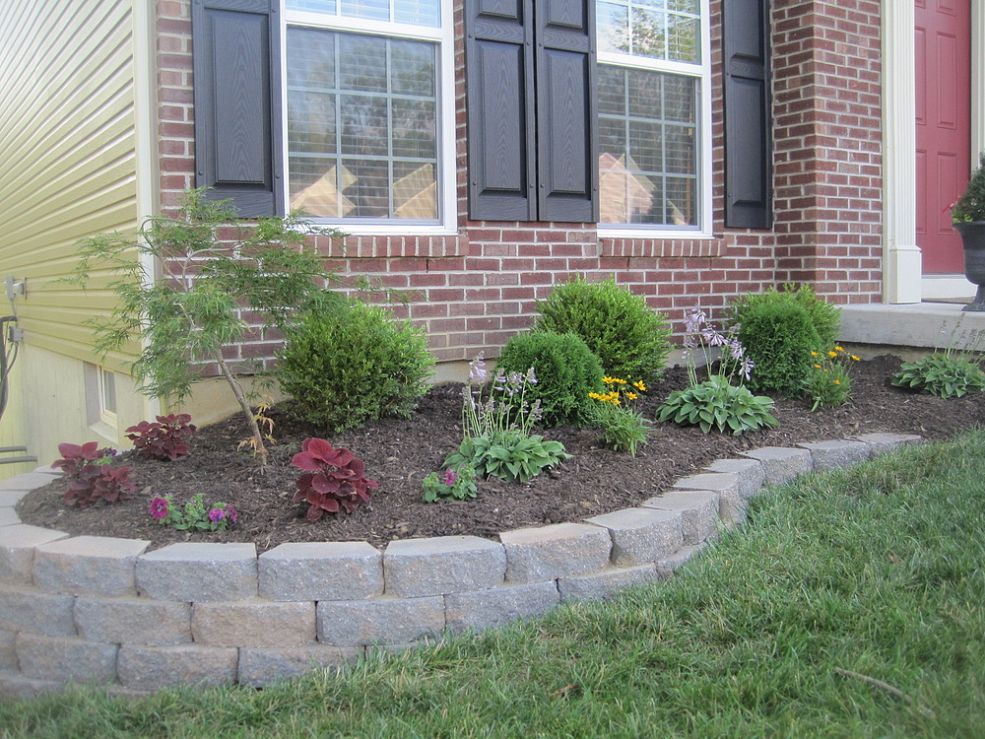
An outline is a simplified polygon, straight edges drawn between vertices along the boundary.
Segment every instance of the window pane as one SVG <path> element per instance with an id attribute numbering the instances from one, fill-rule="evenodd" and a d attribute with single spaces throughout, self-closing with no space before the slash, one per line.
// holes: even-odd
<path id="1" fill-rule="evenodd" d="M 351 17 L 388 21 L 390 20 L 390 15 L 389 0 L 341 0 L 341 15 Z"/>
<path id="2" fill-rule="evenodd" d="M 700 30 L 700 25 L 697 19 L 670 14 L 668 18 L 668 58 L 675 61 L 700 62 L 700 50 L 699 46 Z"/>
<path id="3" fill-rule="evenodd" d="M 391 22 L 391 9 L 393 22 L 434 27 L 440 27 L 440 0 L 339 0 L 287 0 L 286 6 L 288 10 L 297 10 L 322 13 L 330 15 Z"/>
<path id="4" fill-rule="evenodd" d="M 286 8 L 288 9 L 327 13 L 332 15 L 336 15 L 336 4 L 335 0 L 287 0 Z"/>
<path id="5" fill-rule="evenodd" d="M 605 113 L 599 115 L 601 219 L 604 223 L 631 224 L 696 225 L 697 127 L 694 121 L 698 81 L 694 78 L 638 69 L 625 70 L 601 65 L 599 69 L 600 84 L 608 84 L 608 89 L 599 91 L 599 98 L 607 100 Z"/>
<path id="6" fill-rule="evenodd" d="M 634 8 L 632 15 L 632 43 L 631 50 L 634 55 L 662 59 L 666 58 L 665 13 L 642 8 Z"/>
<path id="7" fill-rule="evenodd" d="M 394 20 L 399 23 L 404 23 L 436 27 L 440 26 L 439 5 L 439 0 L 395 0 L 394 7 Z"/>
<path id="8" fill-rule="evenodd" d="M 314 217 L 437 220 L 437 46 L 430 43 L 323 30 L 289 27 L 287 38 L 289 190 L 291 208 L 301 208 Z"/>
<path id="9" fill-rule="evenodd" d="M 629 52 L 630 48 L 629 41 L 629 16 L 627 7 L 605 2 L 599 2 L 597 8 L 597 30 L 599 51 L 608 51 Z"/>

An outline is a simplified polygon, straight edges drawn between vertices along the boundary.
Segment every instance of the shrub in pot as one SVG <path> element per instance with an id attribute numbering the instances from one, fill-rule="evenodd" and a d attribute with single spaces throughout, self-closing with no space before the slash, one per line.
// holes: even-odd
<path id="1" fill-rule="evenodd" d="M 963 309 L 967 311 L 985 311 L 985 152 L 980 158 L 980 166 L 971 178 L 965 192 L 952 207 L 952 222 L 961 235 L 964 247 L 966 277 L 978 287 L 976 296 L 973 302 Z"/>

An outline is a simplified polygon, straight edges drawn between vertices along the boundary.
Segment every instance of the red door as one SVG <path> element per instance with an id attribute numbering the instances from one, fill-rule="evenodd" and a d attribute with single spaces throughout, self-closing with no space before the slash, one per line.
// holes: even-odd
<path id="1" fill-rule="evenodd" d="M 962 193 L 968 183 L 971 165 L 970 154 L 970 0 L 916 0 L 915 46 L 916 56 L 917 242 L 923 253 L 923 270 L 925 274 L 963 273 L 963 252 L 960 237 L 952 228 L 948 206 Z"/>

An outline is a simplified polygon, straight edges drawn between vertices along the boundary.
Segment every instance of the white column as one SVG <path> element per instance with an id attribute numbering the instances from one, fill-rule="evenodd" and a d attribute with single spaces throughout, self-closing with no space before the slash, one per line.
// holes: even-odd
<path id="1" fill-rule="evenodd" d="M 882 0 L 883 93 L 883 210 L 884 232 L 883 265 L 884 303 L 920 303 L 922 265 L 921 252 L 916 243 L 916 205 L 915 42 L 915 16 L 913 3 L 896 0 Z"/>
<path id="2" fill-rule="evenodd" d="M 985 0 L 972 0 L 972 24 L 971 39 L 972 69 L 971 80 L 972 90 L 971 94 L 972 116 L 972 172 L 978 167 L 980 154 L 985 152 Z"/>

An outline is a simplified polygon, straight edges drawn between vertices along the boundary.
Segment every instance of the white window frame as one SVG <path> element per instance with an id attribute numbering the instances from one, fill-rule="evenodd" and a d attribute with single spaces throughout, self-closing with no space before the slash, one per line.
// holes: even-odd
<path id="1" fill-rule="evenodd" d="M 99 420 L 112 428 L 116 429 L 118 424 L 118 393 L 116 391 L 116 381 L 115 374 L 101 366 L 96 366 L 96 380 L 98 404 Z M 107 378 L 111 379 L 113 384 L 112 391 L 112 404 L 117 410 L 110 410 L 107 403 L 106 386 Z"/>
<path id="2" fill-rule="evenodd" d="M 441 28 L 330 15 L 307 11 L 284 10 L 280 27 L 283 60 L 280 67 L 282 96 L 281 103 L 282 128 L 284 132 L 282 149 L 284 202 L 290 205 L 290 186 L 288 149 L 287 74 L 287 26 L 294 25 L 326 30 L 384 36 L 392 38 L 427 41 L 438 45 L 436 103 L 439 113 L 436 120 L 438 212 L 438 224 L 406 224 L 397 218 L 386 222 L 361 223 L 358 219 L 334 218 L 310 218 L 312 224 L 322 227 L 334 227 L 349 235 L 453 235 L 457 233 L 457 192 L 455 88 L 454 29 L 452 0 L 440 0 Z"/>
<path id="3" fill-rule="evenodd" d="M 697 175 L 699 179 L 698 226 L 669 228 L 664 224 L 649 226 L 642 224 L 598 224 L 599 235 L 610 238 L 685 239 L 692 240 L 713 239 L 713 214 L 711 80 L 710 16 L 710 0 L 700 0 L 701 23 L 701 65 L 651 58 L 616 52 L 597 52 L 598 65 L 608 65 L 649 70 L 692 77 L 698 80 L 700 89 L 697 123 L 699 137 Z"/>

